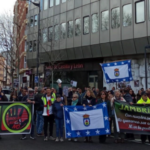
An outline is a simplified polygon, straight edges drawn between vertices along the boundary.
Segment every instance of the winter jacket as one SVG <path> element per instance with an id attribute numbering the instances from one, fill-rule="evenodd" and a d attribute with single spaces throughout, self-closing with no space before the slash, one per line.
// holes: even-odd
<path id="1" fill-rule="evenodd" d="M 1 96 L 0 94 L 0 102 L 3 101 L 8 101 L 7 97 L 5 95 Z"/>
<path id="2" fill-rule="evenodd" d="M 96 99 L 92 97 L 85 96 L 85 98 L 83 100 L 83 104 L 87 105 L 85 106 L 92 105 L 92 106 L 96 105 Z"/>
<path id="3" fill-rule="evenodd" d="M 56 100 L 53 104 L 53 113 L 56 119 L 62 119 L 63 117 L 63 107 L 59 105 L 63 104 L 62 101 L 58 102 Z"/>
<path id="4" fill-rule="evenodd" d="M 112 113 L 110 101 L 109 100 L 105 100 L 105 101 L 107 105 L 108 114 L 109 118 L 112 117 Z M 97 102 L 97 104 L 99 104 L 103 103 L 103 100 L 102 99 L 98 99 Z"/>
<path id="5" fill-rule="evenodd" d="M 133 102 L 131 95 L 128 93 L 127 93 L 123 96 L 127 103 Z"/>
<path id="6" fill-rule="evenodd" d="M 26 102 L 28 98 L 27 94 L 26 96 L 19 96 L 18 99 L 19 101 L 23 101 Z"/>
<path id="7" fill-rule="evenodd" d="M 37 93 L 39 94 L 36 94 L 34 98 L 35 104 L 35 109 L 38 111 L 43 111 L 44 104 L 43 103 L 42 99 L 41 99 L 43 95 L 42 93 Z"/>

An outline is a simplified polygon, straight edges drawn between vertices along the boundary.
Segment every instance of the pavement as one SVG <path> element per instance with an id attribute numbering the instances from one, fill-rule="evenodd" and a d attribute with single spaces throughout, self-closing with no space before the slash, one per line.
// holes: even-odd
<path id="1" fill-rule="evenodd" d="M 149 148 L 150 148 L 150 144 L 142 144 L 139 139 L 137 139 L 133 141 L 125 141 L 125 143 L 123 143 L 115 144 L 114 141 L 113 137 L 107 138 L 106 143 L 104 144 L 99 143 L 98 138 L 99 137 L 93 137 L 93 143 L 84 143 L 84 138 L 79 138 L 78 140 L 80 141 L 76 142 L 70 142 L 66 140 L 64 142 L 60 142 L 50 141 L 50 140 L 45 142 L 43 139 L 45 138 L 43 137 L 36 137 L 36 139 L 34 140 L 29 139 L 29 134 L 27 137 L 28 137 L 26 140 L 20 140 L 21 136 L 21 135 L 8 135 L 6 136 L 2 136 L 2 138 L 0 141 L 0 150 L 101 150 L 99 149 L 104 150 L 145 150 Z"/>

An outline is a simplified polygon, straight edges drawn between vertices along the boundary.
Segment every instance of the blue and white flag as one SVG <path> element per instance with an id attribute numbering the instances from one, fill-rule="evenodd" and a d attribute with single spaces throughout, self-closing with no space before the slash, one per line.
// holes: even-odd
<path id="1" fill-rule="evenodd" d="M 89 106 L 84 107 L 82 106 L 64 106 L 64 114 L 65 130 L 65 134 L 66 138 L 83 137 L 90 136 L 94 136 L 110 134 L 109 120 L 106 103 L 102 103 L 91 107 Z"/>
<path id="2" fill-rule="evenodd" d="M 131 68 L 131 60 L 124 60 L 126 61 L 121 61 L 108 63 L 100 64 L 102 68 L 105 75 L 105 78 L 107 83 L 122 82 L 122 81 L 125 82 L 131 81 L 133 80 Z"/>

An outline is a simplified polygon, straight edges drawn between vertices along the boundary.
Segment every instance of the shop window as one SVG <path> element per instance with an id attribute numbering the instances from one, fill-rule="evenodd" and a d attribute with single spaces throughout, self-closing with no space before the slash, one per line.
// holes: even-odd
<path id="1" fill-rule="evenodd" d="M 112 29 L 119 28 L 120 26 L 120 8 L 119 7 L 117 8 L 112 9 L 111 14 L 111 21 Z"/>
<path id="2" fill-rule="evenodd" d="M 75 36 L 80 36 L 81 34 L 81 19 L 76 19 L 75 22 Z"/>
<path id="3" fill-rule="evenodd" d="M 73 36 L 73 21 L 69 21 L 68 24 L 68 30 L 67 34 L 68 32 L 67 36 L 68 38 L 72 38 Z"/>
<path id="4" fill-rule="evenodd" d="M 132 4 L 128 4 L 128 5 L 123 6 L 123 26 L 131 26 L 132 22 Z"/>
<path id="5" fill-rule="evenodd" d="M 98 14 L 96 13 L 97 14 L 93 14 L 92 17 L 92 33 L 94 33 L 98 32 L 98 25 L 99 27 L 98 18 Z"/>
<path id="6" fill-rule="evenodd" d="M 101 26 L 101 30 L 104 31 L 109 30 L 109 11 L 107 9 L 105 12 L 104 10 L 101 14 L 102 21 L 100 22 L 102 22 Z"/>
<path id="7" fill-rule="evenodd" d="M 135 11 L 136 17 L 135 15 L 136 23 L 141 23 L 145 21 L 145 5 L 144 1 L 138 1 L 140 2 L 136 2 L 135 4 L 136 8 L 135 9 L 136 13 Z"/>
<path id="8" fill-rule="evenodd" d="M 89 34 L 90 30 L 90 20 L 89 16 L 85 17 L 83 19 L 83 34 Z"/>

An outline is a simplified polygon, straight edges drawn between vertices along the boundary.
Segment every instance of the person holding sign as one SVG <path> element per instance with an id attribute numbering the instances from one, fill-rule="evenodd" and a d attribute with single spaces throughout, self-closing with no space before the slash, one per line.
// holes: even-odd
<path id="1" fill-rule="evenodd" d="M 146 104 L 150 104 L 150 99 L 149 99 L 147 94 L 144 90 L 141 94 L 141 96 L 142 96 L 140 100 L 138 100 L 137 104 L 141 104 L 145 105 Z M 147 135 L 141 135 L 141 139 L 142 143 L 145 143 L 147 138 Z M 148 138 L 150 144 L 150 135 L 148 135 Z"/>

